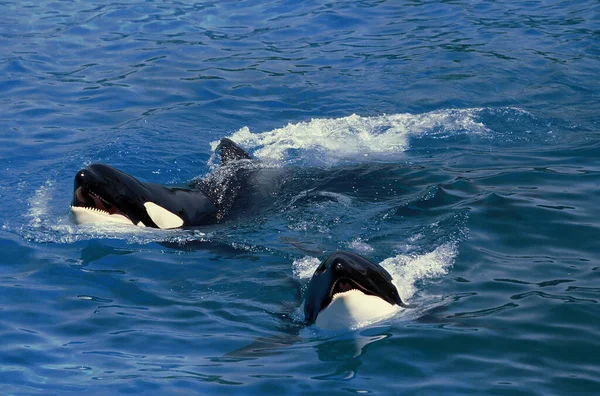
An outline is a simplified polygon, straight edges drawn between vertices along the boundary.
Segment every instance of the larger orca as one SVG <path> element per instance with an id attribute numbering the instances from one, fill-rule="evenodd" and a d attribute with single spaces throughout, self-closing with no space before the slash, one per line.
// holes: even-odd
<path id="1" fill-rule="evenodd" d="M 314 324 L 318 327 L 328 329 L 336 329 L 351 328 L 361 324 L 369 323 L 392 315 L 402 307 L 411 307 L 402 301 L 396 287 L 392 281 L 392 276 L 381 266 L 357 254 L 345 251 L 337 251 L 324 260 L 315 271 L 309 282 L 306 292 L 304 311 L 306 324 Z"/>
<path id="2" fill-rule="evenodd" d="M 185 186 L 168 186 L 140 181 L 131 175 L 105 164 L 93 164 L 75 173 L 74 190 L 70 214 L 71 220 L 77 224 L 109 222 L 165 229 L 199 226 L 216 223 L 222 220 L 226 212 L 236 198 L 239 187 L 224 192 L 207 181 L 197 181 Z M 234 161 L 251 160 L 252 156 L 229 139 L 223 138 L 216 150 L 220 155 L 221 164 L 226 165 Z M 231 177 L 236 178 L 236 172 L 232 171 Z"/>

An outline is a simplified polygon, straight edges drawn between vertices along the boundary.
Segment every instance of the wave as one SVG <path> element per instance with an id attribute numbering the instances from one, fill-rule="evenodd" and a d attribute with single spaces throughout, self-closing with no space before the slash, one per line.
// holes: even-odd
<path id="1" fill-rule="evenodd" d="M 353 159 L 385 160 L 410 150 L 410 137 L 431 136 L 442 138 L 462 134 L 473 136 L 489 135 L 491 130 L 487 123 L 493 124 L 497 122 L 496 118 L 508 120 L 524 116 L 532 117 L 528 112 L 517 108 L 502 108 L 498 109 L 481 108 L 447 109 L 420 114 L 400 114 L 363 117 L 355 114 L 341 118 L 319 119 L 291 124 L 267 132 L 253 133 L 245 126 L 228 137 L 252 152 L 255 157 L 264 161 L 289 164 L 294 163 L 309 165 L 336 165 L 342 160 Z M 218 141 L 210 143 L 213 149 L 218 145 Z"/>

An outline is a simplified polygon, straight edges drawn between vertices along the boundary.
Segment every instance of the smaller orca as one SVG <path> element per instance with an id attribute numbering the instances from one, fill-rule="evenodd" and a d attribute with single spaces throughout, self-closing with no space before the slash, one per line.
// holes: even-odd
<path id="1" fill-rule="evenodd" d="M 74 190 L 70 215 L 72 221 L 77 224 L 108 222 L 126 224 L 165 229 L 197 226 L 218 223 L 223 217 L 225 212 L 236 198 L 237 189 L 233 188 L 226 200 L 218 187 L 206 181 L 198 181 L 185 187 L 169 186 L 143 182 L 124 172 L 104 164 L 93 164 L 75 173 Z M 250 155 L 229 139 L 223 138 L 216 151 L 220 153 L 222 165 L 237 160 L 253 159 Z"/>
<path id="2" fill-rule="evenodd" d="M 304 309 L 305 317 L 303 322 L 292 320 L 297 305 L 281 314 L 283 333 L 267 338 L 259 338 L 250 344 L 229 353 L 225 356 L 240 358 L 252 358 L 275 355 L 281 353 L 281 349 L 292 345 L 302 340 L 300 333 L 305 326 L 313 325 L 326 330 L 353 330 L 357 328 L 391 316 L 403 308 L 414 308 L 402 301 L 396 288 L 392 282 L 392 276 L 381 266 L 357 254 L 345 251 L 337 251 L 325 259 L 314 272 L 308 284 L 305 294 Z M 343 352 L 358 357 L 365 345 L 381 339 L 377 337 L 368 337 L 357 335 L 355 344 L 347 343 L 350 347 Z M 318 344 L 316 348 L 318 353 L 321 349 Z"/>
<path id="3" fill-rule="evenodd" d="M 411 307 L 402 301 L 389 273 L 382 267 L 357 254 L 344 251 L 337 251 L 324 260 L 316 270 L 309 282 L 307 289 L 304 310 L 306 324 L 316 324 L 319 328 L 332 329 L 351 328 L 362 323 L 370 322 L 389 316 L 398 311 L 399 307 Z"/>

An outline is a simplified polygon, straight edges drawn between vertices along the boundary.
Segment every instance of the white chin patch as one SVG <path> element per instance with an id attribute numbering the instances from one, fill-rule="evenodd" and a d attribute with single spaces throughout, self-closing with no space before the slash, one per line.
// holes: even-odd
<path id="1" fill-rule="evenodd" d="M 318 314 L 315 323 L 320 328 L 333 330 L 338 329 L 347 329 L 354 328 L 387 318 L 400 310 L 399 306 L 390 304 L 377 296 L 367 295 L 356 289 L 334 295 L 331 303 Z"/>
<path id="2" fill-rule="evenodd" d="M 143 204 L 146 209 L 148 215 L 159 228 L 164 229 L 178 228 L 184 225 L 184 221 L 180 217 L 160 206 L 152 202 L 147 202 Z"/>
<path id="3" fill-rule="evenodd" d="M 116 223 L 133 225 L 133 223 L 125 216 L 118 214 L 111 214 L 105 211 L 99 209 L 71 206 L 70 217 L 72 221 L 76 224 L 103 223 Z"/>

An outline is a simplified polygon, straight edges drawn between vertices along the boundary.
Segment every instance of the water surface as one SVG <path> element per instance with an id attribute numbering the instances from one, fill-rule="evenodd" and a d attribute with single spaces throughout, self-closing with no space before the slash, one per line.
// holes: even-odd
<path id="1" fill-rule="evenodd" d="M 598 326 L 600 209 L 596 203 L 600 181 L 598 120 L 600 97 L 599 5 L 593 1 L 456 2 L 328 1 L 254 1 L 98 3 L 83 1 L 1 3 L 0 111 L 0 245 L 4 254 L 0 268 L 0 381 L 6 394 L 153 393 L 215 393 L 536 394 L 592 394 L 600 389 Z M 261 182 L 246 209 L 222 224 L 194 230 L 171 231 L 72 225 L 67 218 L 76 170 L 92 162 L 105 162 L 152 183 L 180 183 L 219 172 L 212 151 L 221 137 L 230 137 L 254 155 L 261 167 Z M 337 248 L 357 252 L 383 265 L 393 275 L 402 298 L 418 307 L 350 331 L 330 332 L 302 325 L 302 300 L 307 281 L 319 262 Z"/>

